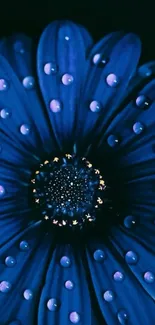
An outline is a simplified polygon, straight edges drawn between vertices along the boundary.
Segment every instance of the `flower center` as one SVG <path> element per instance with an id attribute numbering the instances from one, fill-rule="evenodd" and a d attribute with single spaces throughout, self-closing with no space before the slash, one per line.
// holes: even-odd
<path id="1" fill-rule="evenodd" d="M 60 226 L 60 227 L 65 226 L 73 227 L 77 226 L 81 228 L 85 224 L 96 220 L 97 214 L 104 201 L 104 197 L 105 183 L 98 169 L 94 169 L 91 163 L 85 158 L 80 158 L 67 154 L 63 157 L 55 157 L 51 160 L 47 160 L 39 167 L 31 181 L 32 184 L 33 200 L 39 209 L 44 220 L 49 220 L 52 224 Z"/>

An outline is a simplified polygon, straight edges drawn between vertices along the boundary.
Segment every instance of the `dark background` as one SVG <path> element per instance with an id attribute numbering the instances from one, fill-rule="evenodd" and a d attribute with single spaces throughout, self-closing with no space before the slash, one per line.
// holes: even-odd
<path id="1" fill-rule="evenodd" d="M 110 0 L 107 1 L 103 0 L 93 0 L 89 1 L 83 0 L 75 1 L 77 0 L 53 0 L 49 1 L 45 0 L 23 0 L 19 1 L 15 0 L 0 0 L 0 36 L 8 35 L 13 32 L 17 32 L 21 31 L 32 36 L 39 36 L 44 27 L 51 21 L 58 19 L 69 19 L 84 25 L 91 33 L 95 41 L 107 33 L 112 31 L 121 30 L 136 32 L 140 37 L 143 43 L 142 61 L 155 59 L 155 0 L 151 2 L 144 0 L 138 1 L 134 0 L 130 1 Z"/>

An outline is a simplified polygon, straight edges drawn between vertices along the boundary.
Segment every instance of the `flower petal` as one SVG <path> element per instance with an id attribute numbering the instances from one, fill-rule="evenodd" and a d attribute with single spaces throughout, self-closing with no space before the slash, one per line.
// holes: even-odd
<path id="1" fill-rule="evenodd" d="M 113 120 L 102 138 L 100 149 L 104 158 L 106 154 L 106 160 L 111 163 L 111 179 L 115 173 L 114 179 L 117 184 L 118 180 L 122 185 L 122 201 L 124 201 L 125 213 L 142 216 L 153 217 L 155 212 L 154 203 L 153 205 L 155 190 L 155 179 L 154 175 L 155 171 L 154 164 L 155 159 L 154 146 L 154 138 L 155 134 L 154 127 L 154 118 L 155 106 L 154 102 L 155 96 L 155 80 L 153 79 L 143 88 L 139 89 L 134 98 L 129 103 Z M 108 139 L 111 134 L 115 135 L 120 140 L 116 148 L 111 148 L 108 144 Z"/>
<path id="2" fill-rule="evenodd" d="M 7 205 L 8 206 L 6 210 L 6 208 L 0 210 L 1 215 L 0 220 L 0 247 L 9 241 L 10 239 L 21 231 L 25 229 L 29 222 L 29 215 L 26 210 L 20 214 L 17 213 L 17 209 L 18 210 L 20 211 L 21 207 L 21 203 L 16 203 L 16 210 L 15 208 L 15 204 L 11 202 L 8 202 Z M 11 212 L 9 214 L 8 210 L 9 211 Z"/>
<path id="3" fill-rule="evenodd" d="M 119 252 L 122 257 L 126 255 L 126 261 L 129 265 L 130 269 L 145 292 L 155 301 L 155 278 L 154 271 L 155 267 L 154 254 L 155 253 L 154 246 L 155 242 L 154 235 L 154 229 L 150 230 L 153 226 L 149 221 L 145 220 L 146 221 L 141 221 L 139 225 L 135 226 L 135 230 L 125 229 L 125 227 L 113 228 L 111 235 L 112 240 L 113 244 Z M 136 254 L 137 258 L 137 262 L 131 264 L 131 254 L 127 254 L 128 251 L 132 251 Z M 147 273 L 152 273 L 152 280 Z M 144 234 L 141 236 L 142 232 Z M 155 314 L 154 317 L 155 319 Z"/>
<path id="4" fill-rule="evenodd" d="M 20 324 L 26 324 L 33 325 L 36 323 L 38 300 L 39 302 L 40 291 L 44 284 L 44 278 L 52 246 L 53 240 L 47 233 L 43 233 L 42 228 L 39 223 L 26 228 L 24 232 L 21 232 L 0 249 L 0 257 L 1 261 L 0 268 L 0 296 L 1 324 L 9 324 L 17 319 Z"/>
<path id="5" fill-rule="evenodd" d="M 116 324 L 139 324 L 143 325 L 147 324 L 151 321 L 155 320 L 154 307 L 154 303 L 150 296 L 148 298 L 148 293 L 141 285 L 140 278 L 136 279 L 126 262 L 124 260 L 124 256 L 121 257 L 120 251 L 118 252 L 110 241 L 104 244 L 100 240 L 89 243 L 87 250 L 87 258 L 93 285 L 99 304 L 101 310 L 107 324 L 115 325 Z M 131 244 L 128 248 L 128 250 L 135 246 L 133 240 Z M 134 270 L 138 268 L 138 264 L 133 266 Z M 124 247 L 124 242 L 121 240 L 121 247 Z M 143 264 L 143 271 L 147 270 L 147 264 L 145 268 Z M 100 251 L 104 252 L 102 254 L 98 252 Z M 145 305 L 144 309 L 140 308 Z M 104 255 L 104 259 L 100 258 Z M 145 263 L 147 263 L 145 259 Z"/>
<path id="6" fill-rule="evenodd" d="M 62 150 L 73 150 L 73 148 L 75 137 L 74 135 L 75 131 L 75 124 L 80 122 L 78 119 L 78 113 L 80 100 L 80 96 L 82 89 L 85 76 L 86 66 L 86 52 L 90 47 L 92 43 L 90 36 L 84 29 L 73 23 L 67 21 L 63 22 L 59 21 L 51 24 L 46 28 L 41 37 L 38 49 L 38 73 L 41 90 L 47 108 L 47 112 L 57 140 Z"/>
<path id="7" fill-rule="evenodd" d="M 0 168 L 0 245 L 8 240 L 32 220 L 31 218 L 34 218 L 34 214 L 32 217 L 32 212 L 30 208 L 29 201 L 29 194 L 30 174 L 24 169 L 19 170 L 19 169 L 9 165 L 2 161 Z"/>
<path id="8" fill-rule="evenodd" d="M 128 34 L 118 41 L 121 35 L 117 33 L 102 41 L 100 51 L 106 59 L 108 55 L 108 60 L 104 67 L 101 69 L 100 65 L 96 64 L 92 68 L 92 52 L 94 55 L 94 49 L 93 49 L 89 59 L 89 69 L 84 86 L 81 100 L 81 104 L 84 110 L 80 110 L 79 117 L 81 124 L 78 124 L 80 131 L 80 133 L 78 128 L 78 139 L 79 147 L 83 140 L 83 148 L 93 143 L 95 147 L 98 136 L 101 136 L 111 122 L 113 115 L 117 113 L 120 104 L 124 98 L 125 92 L 132 76 L 134 75 L 140 54 L 140 40 L 133 34 Z M 95 102 L 97 102 L 100 109 L 96 110 L 90 105 Z"/>
<path id="9" fill-rule="evenodd" d="M 1 86 L 0 97 L 0 128 L 2 136 L 2 142 L 6 141 L 6 145 L 10 145 L 10 152 L 12 158 L 11 162 L 14 162 L 14 157 L 17 158 L 18 152 L 21 154 L 20 160 L 22 161 L 23 157 L 31 163 L 32 161 L 36 163 L 36 157 L 50 153 L 56 149 L 56 144 L 47 119 L 46 113 L 39 98 L 39 93 L 35 76 L 35 69 L 33 65 L 33 54 L 34 54 L 32 41 L 24 35 L 16 35 L 6 40 L 4 40 L 0 48 L 0 82 Z M 21 42 L 23 45 L 23 53 L 16 49 L 16 45 Z M 41 153 L 39 148 L 43 148 Z"/>
<path id="10" fill-rule="evenodd" d="M 58 245 L 54 252 L 48 269 L 44 287 L 41 295 L 39 308 L 38 325 L 46 324 L 55 325 L 55 324 L 64 325 L 75 323 L 80 324 L 84 324 L 91 325 L 91 311 L 89 295 L 83 267 L 80 254 L 80 251 L 75 250 L 69 245 Z"/>

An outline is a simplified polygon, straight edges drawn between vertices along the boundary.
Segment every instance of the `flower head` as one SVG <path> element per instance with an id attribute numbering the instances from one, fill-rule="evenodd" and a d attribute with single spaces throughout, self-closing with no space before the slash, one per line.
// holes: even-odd
<path id="1" fill-rule="evenodd" d="M 1 315 L 0 324 L 5 325 L 62 325 L 77 324 L 81 325 L 122 324 L 143 325 L 155 323 L 155 316 L 153 299 L 155 295 L 154 282 L 154 215 L 155 211 L 154 196 L 155 192 L 154 141 L 155 136 L 154 109 L 155 86 L 154 73 L 154 62 L 138 67 L 141 48 L 140 42 L 136 34 L 111 33 L 94 46 L 90 36 L 84 28 L 68 21 L 58 21 L 47 26 L 40 39 L 37 51 L 32 40 L 23 35 L 16 35 L 2 41 L 0 45 L 0 225 L 0 305 Z"/>

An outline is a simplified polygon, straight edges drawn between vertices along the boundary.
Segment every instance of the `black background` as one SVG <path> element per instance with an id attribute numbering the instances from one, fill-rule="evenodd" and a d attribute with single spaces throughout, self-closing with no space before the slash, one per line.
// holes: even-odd
<path id="1" fill-rule="evenodd" d="M 136 32 L 140 37 L 143 44 L 142 61 L 155 59 L 155 11 L 153 2 L 147 1 L 130 1 L 108 0 L 110 1 L 100 0 L 89 1 L 81 0 L 78 1 L 74 0 L 57 0 L 53 1 L 41 0 L 23 0 L 19 1 L 15 0 L 0 0 L 0 35 L 1 37 L 12 33 L 20 31 L 32 36 L 39 36 L 44 27 L 50 22 L 57 19 L 69 19 L 84 25 L 92 35 L 95 41 L 96 41 L 107 33 L 112 31 L 121 30 Z"/>

